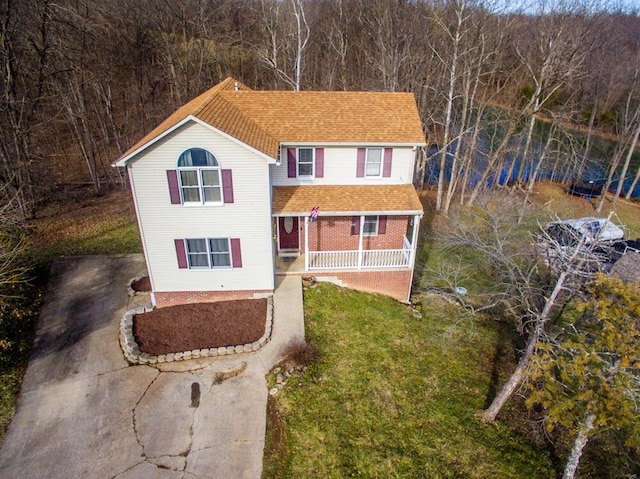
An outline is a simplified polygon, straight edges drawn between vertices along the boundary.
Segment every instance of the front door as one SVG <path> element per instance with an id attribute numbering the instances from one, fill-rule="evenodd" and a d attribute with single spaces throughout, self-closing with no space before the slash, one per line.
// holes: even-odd
<path id="1" fill-rule="evenodd" d="M 298 217 L 279 217 L 279 244 L 280 250 L 299 250 L 299 224 Z"/>

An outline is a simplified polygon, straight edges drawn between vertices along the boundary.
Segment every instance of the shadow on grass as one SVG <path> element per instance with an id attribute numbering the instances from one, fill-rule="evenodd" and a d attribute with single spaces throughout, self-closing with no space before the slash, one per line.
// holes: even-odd
<path id="1" fill-rule="evenodd" d="M 491 362 L 492 366 L 489 385 L 483 405 L 483 409 L 489 407 L 494 398 L 513 371 L 514 366 L 517 362 L 518 358 L 518 350 L 524 347 L 524 341 L 514 330 L 513 326 L 506 321 L 502 321 L 497 323 L 496 329 L 498 333 L 495 351 Z"/>
<path id="2" fill-rule="evenodd" d="M 434 246 L 433 229 L 434 220 L 436 216 L 435 205 L 435 198 L 432 191 L 423 190 L 418 193 L 424 210 L 424 215 L 420 221 L 419 234 L 412 286 L 412 290 L 418 284 L 424 275 L 424 269 L 428 263 L 432 251 Z"/>

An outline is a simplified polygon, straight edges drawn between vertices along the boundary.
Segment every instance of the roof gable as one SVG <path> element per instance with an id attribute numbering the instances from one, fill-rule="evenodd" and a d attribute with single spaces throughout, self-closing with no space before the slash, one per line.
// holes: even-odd
<path id="1" fill-rule="evenodd" d="M 280 91 L 254 91 L 230 77 L 182 106 L 120 157 L 116 162 L 116 166 L 123 166 L 141 151 L 181 125 L 190 118 L 199 120 L 271 158 L 277 158 L 280 143 L 341 143 L 362 144 L 366 143 L 424 145 L 425 139 L 413 94 L 409 93 L 375 92 L 306 92 Z"/>

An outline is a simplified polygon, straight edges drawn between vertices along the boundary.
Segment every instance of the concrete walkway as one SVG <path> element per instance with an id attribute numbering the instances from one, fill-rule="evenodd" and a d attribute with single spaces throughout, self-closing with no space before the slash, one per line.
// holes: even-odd
<path id="1" fill-rule="evenodd" d="M 0 475 L 3 479 L 54 478 L 177 478 L 261 478 L 267 395 L 265 374 L 281 360 L 282 350 L 290 340 L 305 338 L 300 277 L 279 278 L 274 299 L 274 321 L 272 341 L 258 352 L 218 358 L 208 358 L 151 366 L 130 366 L 124 359 L 118 344 L 119 321 L 126 310 L 141 304 L 146 298 L 128 298 L 125 289 L 127 280 L 145 273 L 142 255 L 124 255 L 58 259 L 52 267 L 49 289 L 40 319 L 33 353 L 24 380 L 17 411 L 0 452 Z"/>

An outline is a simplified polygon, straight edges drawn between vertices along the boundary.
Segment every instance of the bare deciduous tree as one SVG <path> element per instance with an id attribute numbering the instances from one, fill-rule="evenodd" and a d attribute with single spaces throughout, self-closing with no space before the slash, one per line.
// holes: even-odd
<path id="1" fill-rule="evenodd" d="M 602 248 L 603 242 L 598 238 L 592 239 L 576 234 L 569 227 L 558 235 L 531 222 L 532 228 L 529 247 L 524 247 L 521 230 L 516 219 L 520 216 L 519 208 L 508 198 L 499 199 L 490 196 L 483 197 L 474 211 L 463 210 L 464 219 L 456 222 L 439 240 L 454 255 L 462 249 L 479 256 L 488 269 L 487 274 L 494 279 L 491 289 L 484 293 L 487 303 L 502 304 L 502 309 L 513 320 L 517 330 L 525 337 L 526 345 L 513 372 L 487 409 L 480 413 L 481 419 L 487 423 L 494 420 L 506 402 L 522 383 L 528 373 L 529 364 L 539 342 L 544 339 L 550 325 L 555 319 L 554 315 L 579 291 L 582 284 L 604 267 Z"/>
<path id="2" fill-rule="evenodd" d="M 265 38 L 263 45 L 258 47 L 258 57 L 286 84 L 295 91 L 300 91 L 302 87 L 302 76 L 304 65 L 304 54 L 310 40 L 311 32 L 305 13 L 305 0 L 290 0 L 289 4 L 276 0 L 261 0 L 261 9 Z"/>

